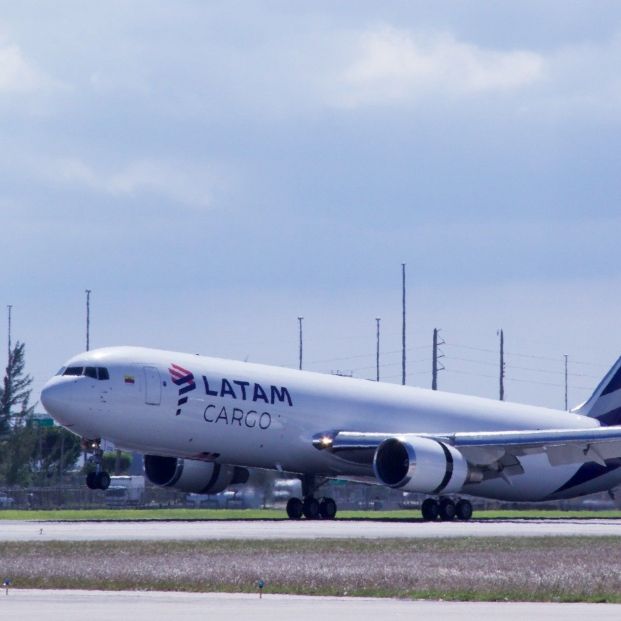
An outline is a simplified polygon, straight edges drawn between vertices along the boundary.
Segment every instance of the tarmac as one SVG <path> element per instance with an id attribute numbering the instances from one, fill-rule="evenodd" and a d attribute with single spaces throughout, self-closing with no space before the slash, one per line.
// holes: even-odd
<path id="1" fill-rule="evenodd" d="M 468 522 L 439 522 L 360 520 L 310 521 L 269 520 L 155 521 L 86 521 L 74 522 L 0 521 L 0 541 L 30 541 L 49 540 L 72 541 L 116 540 L 168 540 L 265 539 L 394 538 L 427 538 L 525 536 L 621 536 L 621 520 L 609 519 L 551 519 L 545 520 L 518 519 L 514 520 L 475 520 Z"/>
<path id="2" fill-rule="evenodd" d="M 582 621 L 594 618 L 604 621 L 621 619 L 621 605 L 602 604 L 514 603 L 486 602 L 482 603 L 462 602 L 415 601 L 387 599 L 315 597 L 264 594 L 260 600 L 258 594 L 204 594 L 169 592 L 24 590 L 13 589 L 7 596 L 0 592 L 0 617 L 4 621 L 23 621 L 27 619 L 43 619 L 47 621 L 108 621 L 112 619 L 131 619 L 135 621 L 152 621 L 178 619 L 189 621 L 219 618 L 233 618 L 237 621 L 312 621 L 335 618 L 341 621 L 358 621 L 362 618 L 390 619 L 394 621 L 420 619 L 427 621 L 481 618 L 521 621 L 526 618 L 541 621 Z"/>

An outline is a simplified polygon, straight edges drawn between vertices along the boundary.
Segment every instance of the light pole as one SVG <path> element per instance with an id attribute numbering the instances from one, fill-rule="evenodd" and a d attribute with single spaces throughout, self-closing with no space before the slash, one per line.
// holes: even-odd
<path id="1" fill-rule="evenodd" d="M 376 381 L 379 382 L 380 380 L 380 326 L 381 318 L 376 316 Z"/>
<path id="2" fill-rule="evenodd" d="M 402 385 L 406 385 L 406 268 L 406 263 L 402 263 Z"/>
<path id="3" fill-rule="evenodd" d="M 89 351 L 90 347 L 90 296 L 91 292 L 90 288 L 85 290 L 86 296 L 86 351 Z"/>
<path id="4" fill-rule="evenodd" d="M 299 329 L 299 370 L 302 370 L 303 358 L 303 326 L 302 328 L 303 317 L 298 315 Z"/>
<path id="5" fill-rule="evenodd" d="M 564 400 L 565 410 L 568 411 L 568 355 L 564 353 Z"/>

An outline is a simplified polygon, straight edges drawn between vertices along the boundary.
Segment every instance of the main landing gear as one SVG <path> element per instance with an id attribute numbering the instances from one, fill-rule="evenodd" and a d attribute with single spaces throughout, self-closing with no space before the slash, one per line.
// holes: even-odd
<path id="1" fill-rule="evenodd" d="M 110 486 L 111 479 L 109 473 L 102 469 L 103 451 L 101 448 L 99 439 L 95 440 L 83 440 L 82 446 L 86 452 L 93 452 L 93 456 L 88 460 L 95 464 L 95 470 L 87 473 L 86 480 L 86 484 L 89 489 L 94 490 L 98 489 L 105 490 Z"/>
<path id="2" fill-rule="evenodd" d="M 439 499 L 428 498 L 422 502 L 421 509 L 423 520 L 428 521 L 434 521 L 438 519 L 442 521 L 450 521 L 454 520 L 467 521 L 471 519 L 473 511 L 471 503 L 465 499 L 460 499 L 455 501 L 447 497 L 442 497 Z"/>
<path id="3" fill-rule="evenodd" d="M 314 494 L 326 481 L 325 479 L 318 482 L 317 477 L 310 475 L 305 475 L 302 479 L 302 487 L 303 499 L 294 497 L 289 499 L 287 503 L 286 509 L 289 519 L 296 520 L 301 519 L 303 515 L 307 519 L 313 520 L 320 519 L 334 519 L 337 512 L 337 506 L 335 501 L 330 497 L 315 498 Z"/>

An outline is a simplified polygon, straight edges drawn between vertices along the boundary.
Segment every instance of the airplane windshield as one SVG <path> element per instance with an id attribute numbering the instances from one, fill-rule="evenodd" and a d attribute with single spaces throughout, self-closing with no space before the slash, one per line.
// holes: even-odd
<path id="1" fill-rule="evenodd" d="M 63 373 L 64 376 L 79 376 L 83 374 L 84 367 L 67 367 Z"/>
<path id="2" fill-rule="evenodd" d="M 64 376 L 84 376 L 99 380 L 109 380 L 110 378 L 108 369 L 103 367 L 85 367 L 75 366 L 62 369 L 58 374 L 62 374 Z"/>

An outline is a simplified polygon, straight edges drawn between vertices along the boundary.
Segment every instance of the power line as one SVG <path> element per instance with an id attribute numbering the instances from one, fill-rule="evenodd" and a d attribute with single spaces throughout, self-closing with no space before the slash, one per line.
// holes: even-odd
<path id="1" fill-rule="evenodd" d="M 559 362 L 559 358 L 555 358 L 546 356 L 516 352 L 505 351 L 506 355 L 550 361 L 557 363 Z M 449 342 L 447 346 L 489 353 L 496 354 L 497 350 L 466 345 Z M 577 364 L 601 368 L 605 368 L 607 365 L 585 361 L 572 360 L 572 364 Z"/>
<path id="2" fill-rule="evenodd" d="M 558 387 L 562 387 L 563 384 L 548 382 L 543 382 L 535 380 L 511 377 L 507 377 L 505 381 L 549 386 Z M 450 374 L 454 373 L 456 374 L 480 377 L 484 378 L 495 379 L 497 378 L 497 376 L 460 370 L 449 368 L 445 371 Z M 581 386 L 574 386 L 574 388 L 582 390 L 592 390 L 593 387 Z"/>
<path id="3" fill-rule="evenodd" d="M 551 374 L 560 375 L 564 374 L 564 370 L 557 370 L 545 369 L 538 367 L 529 367 L 517 366 L 510 363 L 505 363 L 505 367 L 508 369 Z M 454 360 L 489 366 L 496 367 L 498 363 L 484 360 L 478 360 L 470 358 L 466 358 L 457 356 L 449 356 L 449 360 L 453 361 Z M 568 377 L 582 377 L 590 379 L 601 379 L 601 376 L 592 376 L 587 374 L 568 372 Z"/>
<path id="4" fill-rule="evenodd" d="M 367 365 L 369 366 L 357 367 L 353 368 L 349 370 L 356 371 L 364 371 L 376 369 L 376 365 Z M 395 362 L 393 363 L 384 363 L 380 365 L 380 369 L 385 369 L 389 367 L 394 367 L 400 365 L 400 362 Z M 427 358 L 423 358 L 414 360 L 410 360 L 411 364 L 423 363 L 427 363 L 431 360 L 428 356 Z"/>
<path id="5" fill-rule="evenodd" d="M 326 359 L 316 360 L 306 363 L 311 365 L 328 363 L 333 362 L 345 361 L 353 359 L 368 358 L 372 358 L 374 354 L 367 353 L 362 354 L 358 354 L 347 356 L 338 357 Z M 406 351 L 411 352 L 416 350 L 425 349 L 429 349 L 433 346 L 429 345 L 422 346 L 408 347 Z M 383 352 L 383 356 L 393 355 L 402 353 L 401 349 L 397 350 L 394 350 Z"/>

